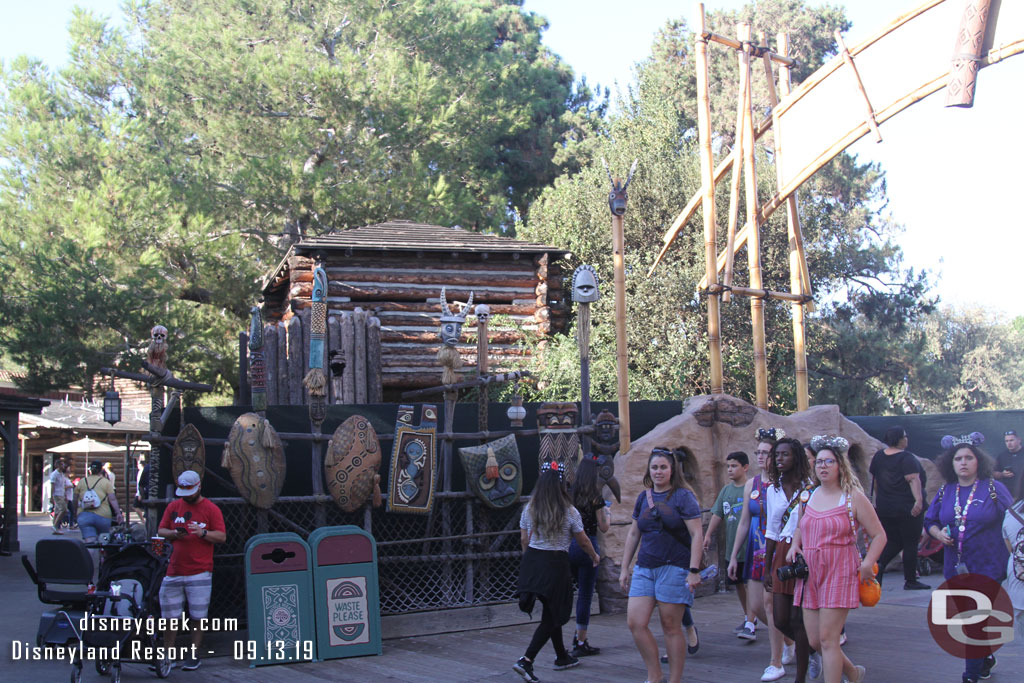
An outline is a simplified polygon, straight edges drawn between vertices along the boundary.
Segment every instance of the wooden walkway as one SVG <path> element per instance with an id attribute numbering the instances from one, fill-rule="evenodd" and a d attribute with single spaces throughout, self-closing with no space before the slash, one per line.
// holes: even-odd
<path id="1" fill-rule="evenodd" d="M 522 681 L 510 668 L 529 642 L 533 627 L 529 625 L 385 641 L 383 656 L 248 669 L 226 657 L 207 660 L 202 666 L 203 680 L 233 682 L 240 677 L 270 683 L 301 683 L 334 680 L 381 682 L 433 683 L 439 681 Z M 855 610 L 849 619 L 847 653 L 854 662 L 867 666 L 869 682 L 914 681 L 959 681 L 963 663 L 942 651 L 930 637 L 925 620 L 928 593 L 903 591 L 901 585 L 886 591 L 880 606 Z M 687 658 L 684 681 L 715 683 L 757 682 L 768 661 L 767 633 L 759 629 L 757 642 L 747 644 L 731 634 L 738 622 L 738 602 L 733 594 L 720 594 L 697 600 L 695 614 L 702 642 L 700 652 Z M 564 671 L 552 671 L 553 652 L 547 645 L 538 659 L 536 674 L 544 682 L 592 683 L 645 681 L 646 673 L 625 624 L 625 614 L 593 616 L 589 636 L 591 642 L 603 649 L 600 655 L 583 659 L 580 667 Z M 1012 643 L 998 653 L 999 664 L 990 680 L 994 683 L 1017 683 L 1024 678 L 1024 644 Z M 142 678 L 142 667 L 128 666 L 125 674 Z M 791 666 L 783 681 L 793 681 L 795 672 Z M 572 637 L 570 624 L 564 630 L 567 640 Z M 660 636 L 656 616 L 654 632 Z M 175 677 L 188 675 L 174 672 Z"/>
<path id="2" fill-rule="evenodd" d="M 209 639 L 216 655 L 208 655 L 197 672 L 172 671 L 171 680 L 286 683 L 325 681 L 429 683 L 483 681 L 515 683 L 522 681 L 510 668 L 522 654 L 532 634 L 533 624 L 439 635 L 385 640 L 382 656 L 252 668 L 231 658 L 232 641 L 246 637 L 244 632 Z M 870 682 L 959 681 L 964 664 L 941 650 L 931 638 L 926 623 L 927 591 L 903 592 L 901 576 L 890 574 L 880 605 L 853 611 L 848 622 L 849 641 L 844 650 L 855 663 L 866 665 Z M 686 660 L 685 681 L 724 683 L 756 683 L 768 661 L 767 631 L 759 630 L 757 642 L 745 643 L 731 633 L 740 620 L 738 602 L 732 593 L 722 593 L 696 600 L 695 615 L 701 637 L 700 651 Z M 71 668 L 63 662 L 12 661 L 12 641 L 32 641 L 42 608 L 17 556 L 0 558 L 0 640 L 0 681 L 67 681 Z M 580 667 L 562 672 L 550 669 L 554 656 L 549 644 L 541 653 L 535 672 L 544 683 L 641 683 L 647 674 L 626 627 L 624 613 L 591 617 L 590 642 L 603 650 L 600 655 L 583 659 Z M 1024 643 L 1014 642 L 998 651 L 999 664 L 990 680 L 994 683 L 1018 683 L 1024 679 Z M 124 665 L 123 681 L 156 681 L 145 665 L 130 663 Z M 31 549 L 36 538 L 49 534 L 42 518 L 26 525 L 34 528 L 23 539 Z M 84 672 L 83 681 L 108 681 L 89 667 Z M 572 637 L 571 623 L 563 629 L 567 641 Z M 790 667 L 784 681 L 793 681 L 795 671 Z M 925 581 L 938 586 L 940 579 L 931 575 Z M 655 615 L 653 629 L 661 638 Z"/>

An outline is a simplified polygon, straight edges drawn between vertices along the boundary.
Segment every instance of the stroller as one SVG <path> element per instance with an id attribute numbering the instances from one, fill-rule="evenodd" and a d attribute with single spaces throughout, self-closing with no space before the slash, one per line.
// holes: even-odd
<path id="1" fill-rule="evenodd" d="M 113 529 L 109 538 L 100 537 L 105 556 L 101 564 L 95 592 L 91 594 L 86 611 L 87 623 L 94 624 L 105 623 L 106 628 L 90 628 L 81 632 L 80 637 L 86 652 L 91 648 L 100 655 L 95 660 L 96 671 L 101 674 L 110 674 L 113 683 L 120 681 L 122 660 L 131 660 L 132 649 L 137 648 L 159 678 L 167 678 L 171 669 L 170 661 L 158 655 L 160 651 L 155 625 L 160 617 L 159 590 L 167 569 L 168 557 L 154 553 L 143 531 L 140 539 L 122 529 Z M 73 662 L 72 682 L 78 682 L 83 666 L 80 649 Z M 126 621 L 123 628 L 117 628 L 117 622 L 121 619 Z M 118 657 L 107 657 L 110 652 L 117 652 Z"/>
<path id="2" fill-rule="evenodd" d="M 21 560 L 32 581 L 37 587 L 38 597 L 45 604 L 58 606 L 58 609 L 45 611 L 41 617 L 36 638 L 36 645 L 42 647 L 50 645 L 64 646 L 79 640 L 77 625 L 88 609 L 90 599 L 88 588 L 92 581 L 94 567 L 92 558 L 86 546 L 80 539 L 60 538 L 38 540 L 36 547 L 36 567 L 31 563 L 26 555 L 22 555 Z"/>

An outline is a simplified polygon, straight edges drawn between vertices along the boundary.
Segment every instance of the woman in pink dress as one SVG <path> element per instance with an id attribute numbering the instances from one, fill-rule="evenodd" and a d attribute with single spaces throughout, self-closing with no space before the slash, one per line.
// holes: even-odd
<path id="1" fill-rule="evenodd" d="M 808 578 L 798 580 L 795 587 L 794 604 L 801 606 L 806 630 L 811 647 L 822 653 L 825 683 L 840 683 L 844 675 L 852 683 L 864 680 L 865 668 L 852 663 L 842 651 L 838 641 L 849 610 L 859 606 L 859 581 L 874 580 L 873 567 L 885 546 L 886 537 L 875 511 L 852 472 L 845 454 L 850 444 L 841 437 L 817 436 L 811 440 L 811 448 L 816 452 L 815 469 L 820 485 L 812 494 L 802 514 L 787 559 L 792 563 L 799 553 L 807 561 Z M 856 543 L 856 530 L 862 526 L 871 540 L 865 557 L 861 559 Z"/>

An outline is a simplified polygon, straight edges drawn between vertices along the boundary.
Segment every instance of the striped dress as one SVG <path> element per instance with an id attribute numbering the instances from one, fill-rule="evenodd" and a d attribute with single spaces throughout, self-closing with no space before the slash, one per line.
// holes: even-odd
<path id="1" fill-rule="evenodd" d="M 796 581 L 794 604 L 809 609 L 832 608 L 855 608 L 859 606 L 859 578 L 858 573 L 861 560 L 856 544 L 844 496 L 839 506 L 826 511 L 818 511 L 809 505 L 804 509 L 799 524 L 803 554 L 808 566 L 808 579 Z"/>

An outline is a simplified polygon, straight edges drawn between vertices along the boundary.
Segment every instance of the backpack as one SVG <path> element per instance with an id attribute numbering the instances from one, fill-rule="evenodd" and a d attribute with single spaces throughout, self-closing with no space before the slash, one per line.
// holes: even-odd
<path id="1" fill-rule="evenodd" d="M 1016 520 L 1022 524 L 1022 528 L 1018 530 L 1012 550 L 1013 570 L 1015 578 L 1020 581 L 1024 581 L 1024 519 L 1012 506 L 1007 510 Z"/>
<path id="2" fill-rule="evenodd" d="M 88 485 L 88 480 L 86 477 L 87 490 L 82 497 L 82 509 L 89 510 L 99 508 L 102 503 L 102 500 L 99 495 L 94 489 L 94 486 L 99 483 L 100 479 L 99 477 L 92 486 Z"/>

